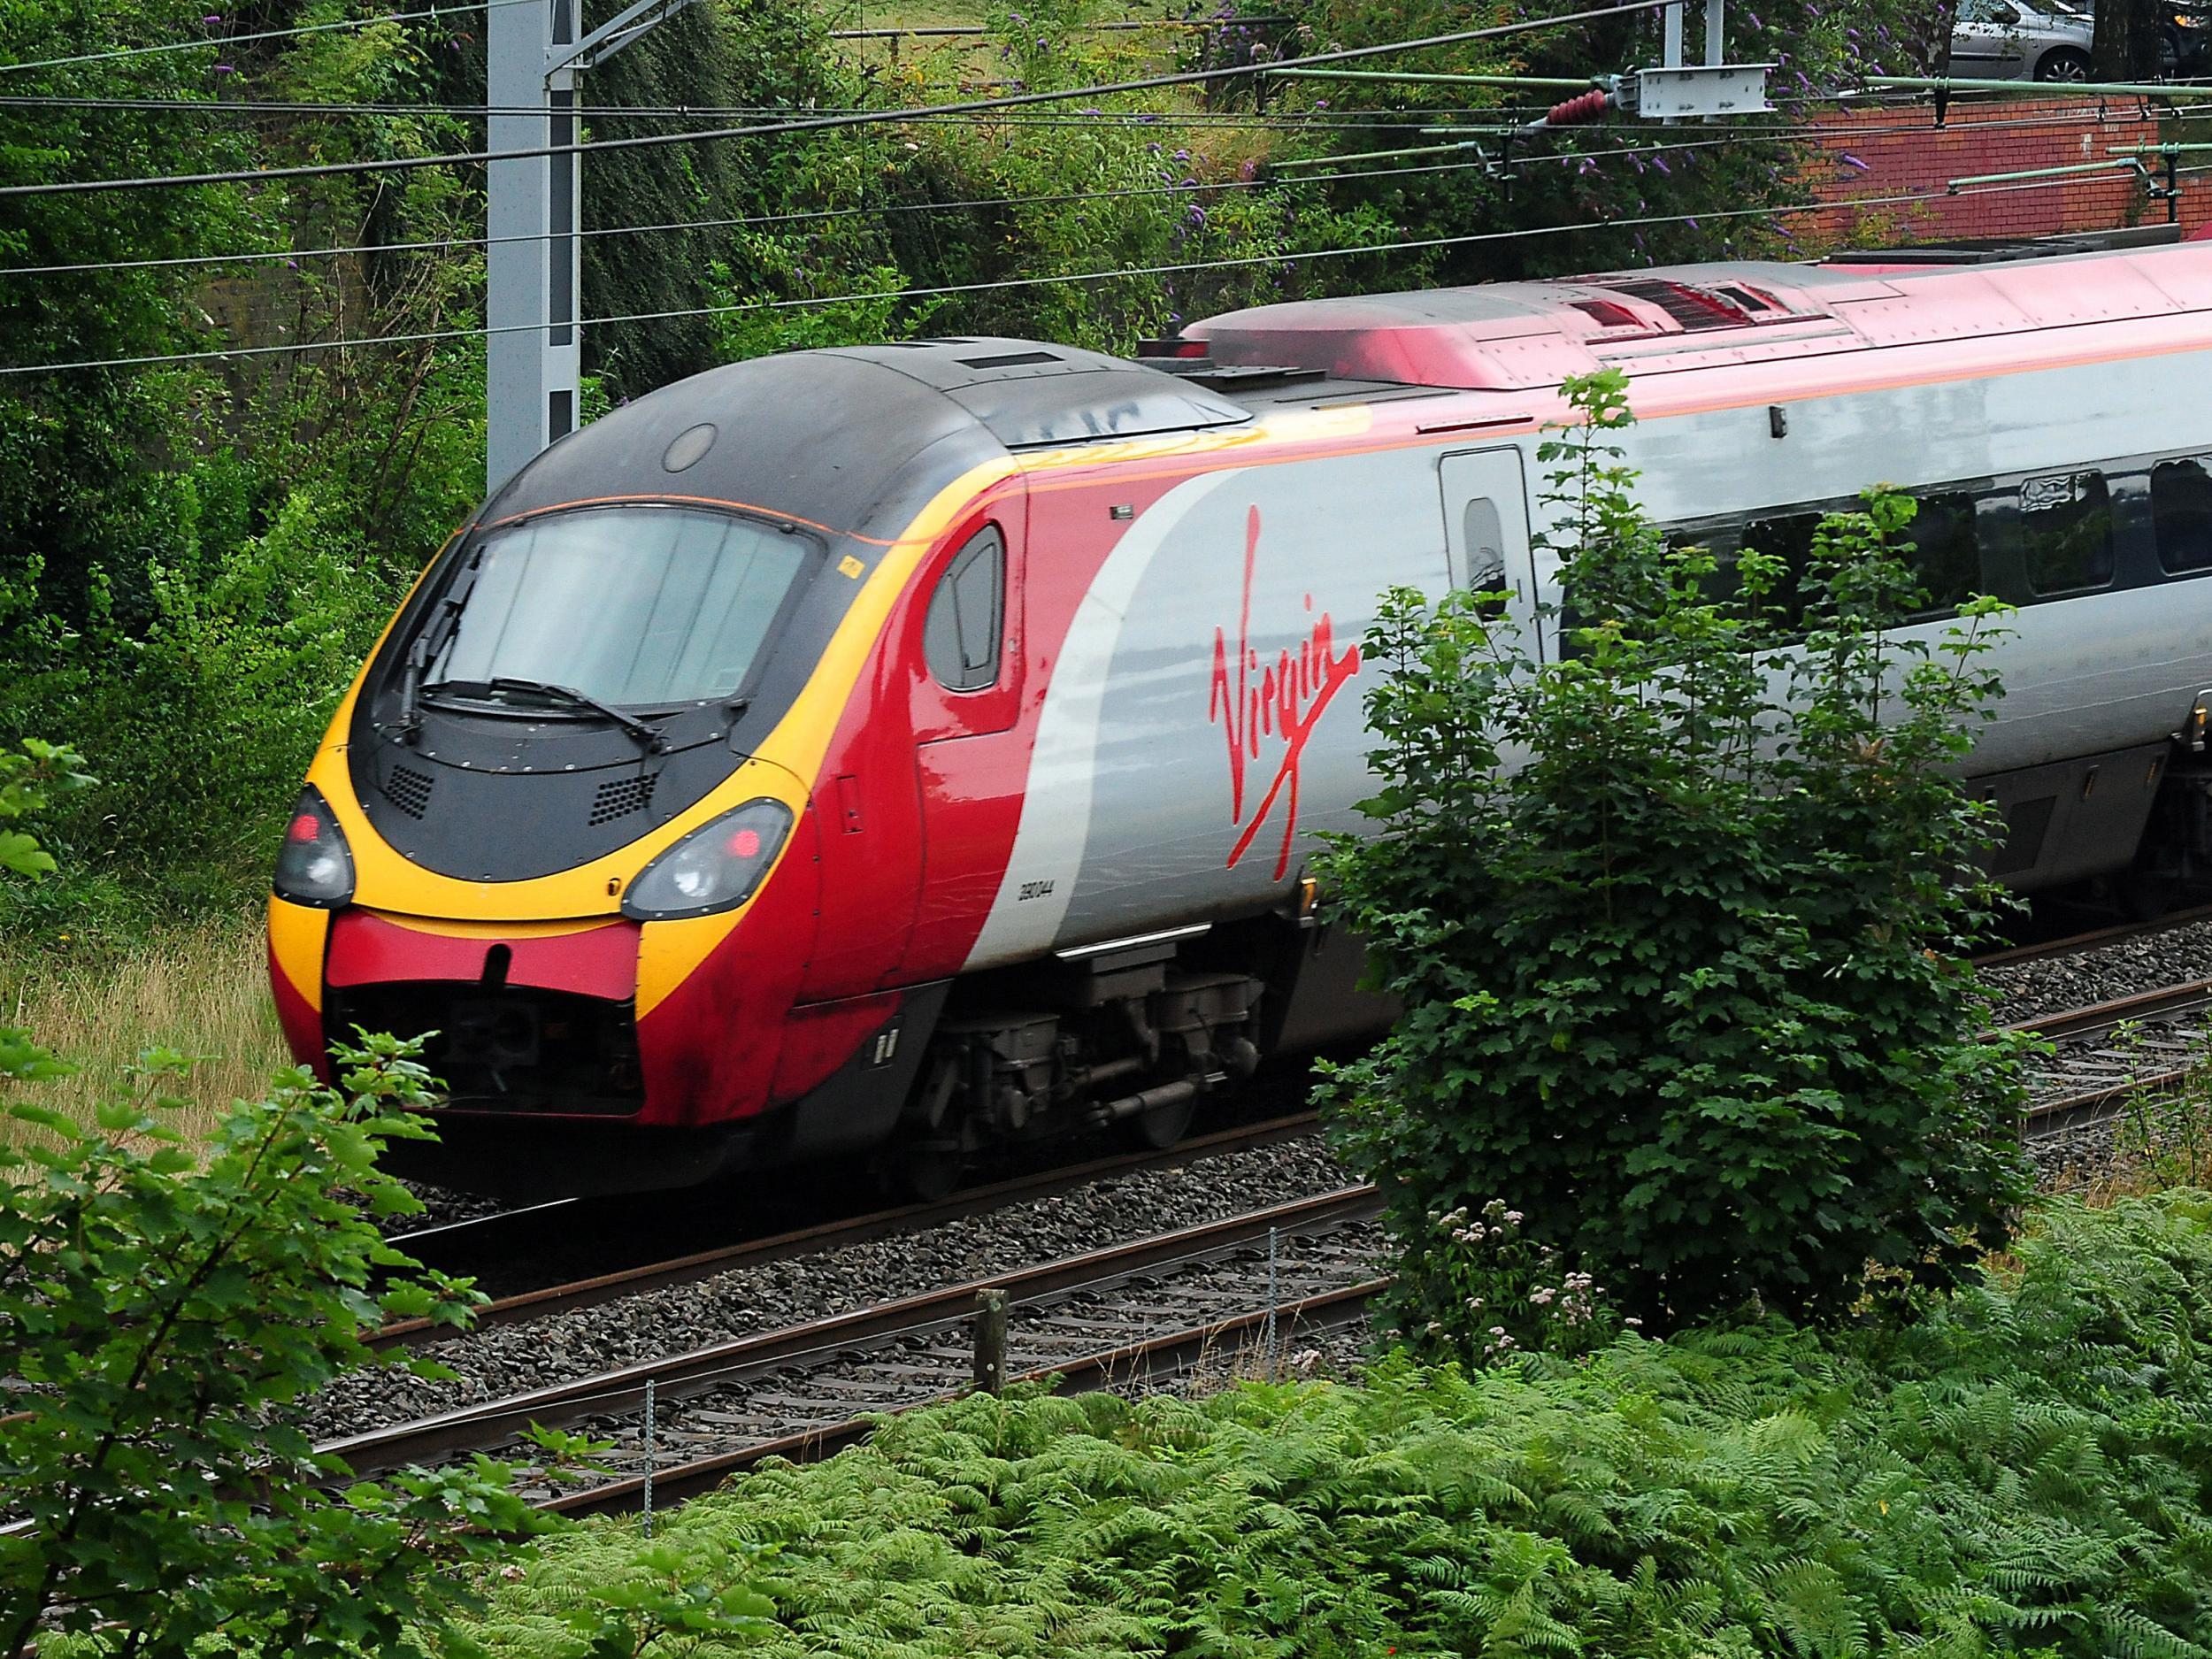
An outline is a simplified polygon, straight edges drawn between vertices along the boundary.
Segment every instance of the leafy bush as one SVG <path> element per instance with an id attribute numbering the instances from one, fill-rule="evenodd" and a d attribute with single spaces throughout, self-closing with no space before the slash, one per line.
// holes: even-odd
<path id="1" fill-rule="evenodd" d="M 455 1586 L 437 1571 L 552 1526 L 511 1489 L 517 1467 L 479 1456 L 466 1466 L 349 1484 L 342 1462 L 316 1454 L 296 1416 L 298 1402 L 348 1369 L 379 1362 L 363 1334 L 396 1316 L 461 1324 L 483 1297 L 387 1246 L 373 1217 L 419 1212 L 422 1202 L 374 1165 L 387 1140 L 430 1135 L 419 1114 L 430 1086 L 411 1044 L 374 1036 L 339 1056 L 340 1087 L 321 1087 L 305 1067 L 286 1068 L 267 1099 L 234 1104 L 207 1146 L 195 1149 L 164 1118 L 182 1102 L 161 1092 L 191 1064 L 174 1050 L 148 1051 L 137 1069 L 138 1093 L 103 1102 L 91 1128 L 50 1107 L 0 1102 L 0 1652 L 81 1655 L 378 1655 L 419 1651 L 455 1603 Z M 0 753 L 0 826 L 33 818 L 58 794 L 91 783 L 69 749 L 27 741 L 19 754 Z M 0 1026 L 0 1084 L 50 1083 L 73 1070 L 20 1027 Z M 38 877 L 55 862 L 23 829 L 0 827 L 0 871 Z M 534 1438 L 561 1463 L 594 1449 L 574 1437 L 545 1432 Z M 575 1626 L 589 1636 L 603 1621 L 594 1610 Z M 408 1359 L 418 1374 L 441 1374 L 431 1361 Z"/>
<path id="2" fill-rule="evenodd" d="M 2025 1178 L 2016 1143 L 2016 1048 L 1978 1037 L 1986 1014 L 1962 948 L 1995 895 L 1976 875 L 1989 822 L 1953 772 L 1996 687 L 1977 664 L 1991 602 L 1973 602 L 1938 647 L 1881 632 L 1912 609 L 1916 586 L 1898 553 L 1914 503 L 1889 494 L 1824 524 L 1806 571 L 1747 550 L 1726 593 L 1709 554 L 1671 546 L 1633 506 L 1633 475 L 1604 436 L 1630 424 L 1623 376 L 1609 370 L 1569 387 L 1586 423 L 1543 449 L 1563 607 L 1545 613 L 1568 644 L 1542 664 L 1489 595 L 1389 595 L 1367 645 L 1383 673 L 1367 701 L 1382 792 L 1363 806 L 1378 833 L 1336 841 L 1324 872 L 1405 1016 L 1382 1046 L 1335 1078 L 1336 1135 L 1350 1163 L 1382 1187 L 1401 1263 L 1394 1297 L 1403 1329 L 1440 1353 L 1474 1354 L 1495 1324 L 1530 1340 L 1528 1276 L 1476 1247 L 1463 1212 L 1500 1198 L 1526 1215 L 1526 1235 L 1655 1331 L 1755 1300 L 1796 1317 L 1837 1318 L 1866 1294 L 1955 1284 L 2001 1237 Z"/>
<path id="3" fill-rule="evenodd" d="M 1204 1401 L 978 1397 L 887 1422 L 866 1445 L 816 1467 L 769 1466 L 665 1519 L 649 1543 L 626 1525 L 556 1540 L 467 1633 L 494 1655 L 556 1659 L 586 1651 L 559 1624 L 575 1604 L 647 1594 L 710 1601 L 726 1587 L 754 1586 L 773 1603 L 766 1629 L 636 1648 L 642 1655 L 1601 1655 L 1828 1659 L 1911 1647 L 1934 1659 L 1997 1654 L 2186 1655 L 2212 1644 L 2211 1444 L 2212 1196 L 2194 1192 L 2100 1211 L 2058 1202 L 2038 1213 L 2004 1278 L 1978 1278 L 1916 1330 L 1830 1340 L 1783 1325 L 1616 1343 L 1579 1363 L 1537 1355 L 1477 1373 L 1388 1363 L 1364 1385 L 1248 1386 Z"/>
<path id="4" fill-rule="evenodd" d="M 283 1073 L 268 1100 L 235 1107 L 202 1157 L 163 1121 L 162 1083 L 187 1063 L 173 1052 L 148 1056 L 142 1095 L 104 1107 L 96 1130 L 31 1104 L 6 1107 L 12 1145 L 0 1144 L 0 1370 L 12 1414 L 0 1417 L 0 1503 L 25 1528 L 0 1536 L 0 1649 L 13 1654 L 42 1632 L 99 1632 L 90 1652 L 184 1653 L 219 1633 L 228 1654 L 389 1654 L 411 1621 L 436 1622 L 449 1598 L 435 1567 L 492 1553 L 544 1523 L 511 1488 L 513 1469 L 490 1461 L 328 1489 L 344 1466 L 316 1455 L 289 1408 L 344 1370 L 376 1361 L 361 1337 L 388 1317 L 426 1316 L 457 1323 L 480 1298 L 392 1251 L 346 1191 L 381 1216 L 420 1209 L 419 1201 L 373 1167 L 384 1139 L 424 1134 L 409 1109 L 425 1098 L 423 1072 L 404 1047 L 381 1039 L 349 1059 L 340 1090 L 319 1087 L 303 1068 Z M 64 1067 L 21 1030 L 0 1031 L 0 1079 L 35 1083 Z"/>

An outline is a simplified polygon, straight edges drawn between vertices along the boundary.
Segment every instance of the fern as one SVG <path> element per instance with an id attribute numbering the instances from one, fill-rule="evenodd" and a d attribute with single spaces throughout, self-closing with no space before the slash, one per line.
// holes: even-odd
<path id="1" fill-rule="evenodd" d="M 812 1468 L 770 1463 L 668 1518 L 649 1546 L 626 1525 L 595 1525 L 544 1544 L 513 1582 L 494 1577 L 469 1640 L 494 1659 L 581 1659 L 572 1615 L 603 1609 L 611 1651 L 655 1659 L 817 1655 L 1338 1659 L 1384 1654 L 1629 1659 L 1839 1659 L 1909 1651 L 1920 1659 L 2212 1659 L 2212 1198 L 2191 1193 L 2092 1210 L 2045 1203 L 2006 1263 L 1912 1324 L 1820 1338 L 1775 1322 L 1618 1343 L 1572 1364 L 1540 1357 L 1475 1374 L 1382 1359 L 1359 1388 L 1325 1384 L 1242 1388 L 1200 1402 L 1021 1395 L 960 1402 L 887 1422 L 867 1444 Z M 682 1623 L 684 1609 L 751 1594 L 767 1612 L 726 1631 Z"/>

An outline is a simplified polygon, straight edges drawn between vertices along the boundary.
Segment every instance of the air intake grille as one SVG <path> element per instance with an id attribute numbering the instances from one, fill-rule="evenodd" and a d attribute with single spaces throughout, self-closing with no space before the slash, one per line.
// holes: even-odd
<path id="1" fill-rule="evenodd" d="M 396 766 L 384 785 L 384 794 L 392 805 L 403 813 L 418 820 L 424 817 L 433 791 L 434 780 L 431 777 L 403 766 Z"/>
<path id="2" fill-rule="evenodd" d="M 1635 279 L 1609 282 L 1603 286 L 1660 307 L 1686 332 L 1736 327 L 1752 322 L 1752 318 L 1732 301 L 1687 285 L 1657 279 Z"/>
<path id="3" fill-rule="evenodd" d="M 605 781 L 598 786 L 588 821 L 589 826 L 596 826 L 644 810 L 649 805 L 657 779 L 654 775 Z"/>

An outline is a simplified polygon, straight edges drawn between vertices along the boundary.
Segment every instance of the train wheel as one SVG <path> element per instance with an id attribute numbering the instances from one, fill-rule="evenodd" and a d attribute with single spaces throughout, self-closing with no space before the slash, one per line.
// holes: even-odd
<path id="1" fill-rule="evenodd" d="M 965 1171 L 965 1155 L 956 1141 L 913 1141 L 896 1146 L 890 1151 L 887 1172 L 889 1183 L 897 1193 L 916 1202 L 940 1202 L 958 1189 Z"/>
<path id="2" fill-rule="evenodd" d="M 1178 1143 L 1187 1133 L 1195 1114 L 1198 1101 L 1194 1097 L 1157 1107 L 1117 1121 L 1116 1131 L 1127 1144 L 1139 1150 L 1164 1150 Z"/>

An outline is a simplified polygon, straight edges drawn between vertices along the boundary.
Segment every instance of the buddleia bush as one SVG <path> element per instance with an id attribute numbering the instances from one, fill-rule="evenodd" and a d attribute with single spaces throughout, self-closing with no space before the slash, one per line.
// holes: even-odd
<path id="1" fill-rule="evenodd" d="M 1616 1340 L 1580 1362 L 1527 1354 L 1481 1371 L 1388 1361 L 1362 1385 L 1250 1385 L 1205 1400 L 979 1396 L 887 1422 L 867 1444 L 812 1468 L 773 1463 L 658 1522 L 650 1540 L 622 1524 L 553 1540 L 463 1632 L 457 1652 L 563 1659 L 593 1651 L 571 1628 L 580 1608 L 746 1597 L 755 1622 L 720 1634 L 668 1634 L 600 1650 L 660 1656 L 1188 1655 L 1231 1659 L 1535 1655 L 1824 1659 L 1914 1648 L 1932 1659 L 2200 1655 L 2212 1643 L 2211 1377 L 2212 1196 L 2189 1192 L 2101 1210 L 2059 1202 L 2032 1220 L 2003 1277 L 1978 1276 L 1918 1326 L 1824 1334 L 1783 1324 Z"/>
<path id="2" fill-rule="evenodd" d="M 1580 423 L 1546 446 L 1545 548 L 1560 561 L 1560 602 L 1540 611 L 1556 644 L 1547 661 L 1501 611 L 1503 595 L 1387 595 L 1365 650 L 1382 672 L 1367 701 L 1379 789 L 1370 838 L 1338 838 L 1322 869 L 1344 918 L 1370 940 L 1374 975 L 1406 1008 L 1392 1036 L 1329 1088 L 1337 1145 L 1388 1197 L 1400 1329 L 1440 1355 L 1559 1334 L 1539 1294 L 1578 1273 L 1595 1300 L 1650 1331 L 1751 1304 L 1801 1319 L 1836 1319 L 1866 1297 L 1958 1284 L 2023 1194 L 2016 1048 L 1980 1037 L 1987 1007 L 1962 956 L 1998 895 L 1979 874 L 1993 823 L 1955 772 L 2000 688 L 1983 662 L 1994 602 L 1970 602 L 1938 642 L 1887 634 L 1921 599 L 1903 555 L 1915 503 L 1883 490 L 1823 524 L 1804 571 L 1749 549 L 1726 573 L 1705 550 L 1674 546 L 1635 506 L 1634 476 L 1609 436 L 1631 424 L 1623 375 L 1609 370 L 1569 385 Z M 1519 1263 L 1503 1261 L 1479 1212 L 1500 1203 L 1518 1213 Z"/>

